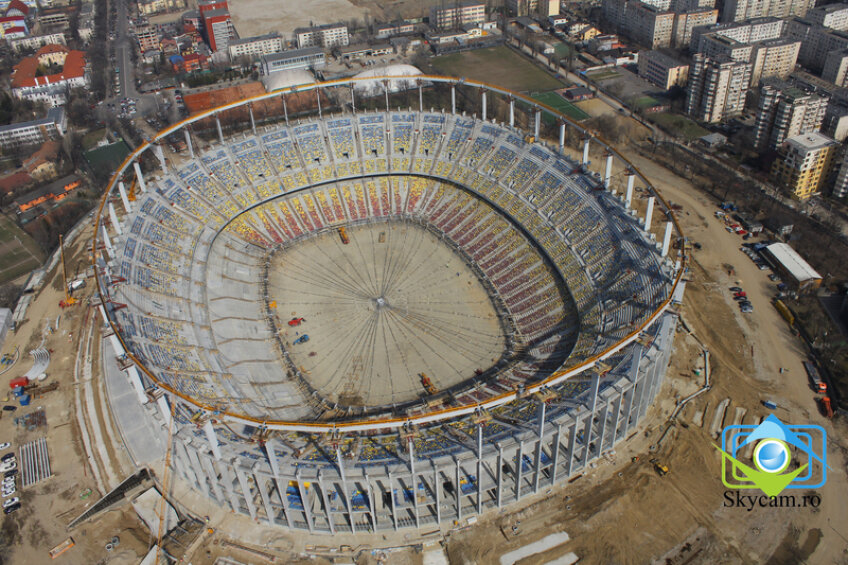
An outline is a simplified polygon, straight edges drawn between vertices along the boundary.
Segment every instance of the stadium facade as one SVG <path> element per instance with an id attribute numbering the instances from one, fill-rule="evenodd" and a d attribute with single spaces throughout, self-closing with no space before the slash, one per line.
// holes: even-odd
<path id="1" fill-rule="evenodd" d="M 100 310 L 121 376 L 155 426 L 142 434 L 173 435 L 173 470 L 196 490 L 220 505 L 264 523 L 319 533 L 379 531 L 453 523 L 504 506 L 574 477 L 635 432 L 660 389 L 673 344 L 685 262 L 683 240 L 671 210 L 646 179 L 602 140 L 545 106 L 519 94 L 474 81 L 431 76 L 385 78 L 385 110 L 358 110 L 354 79 L 307 85 L 229 104 L 192 117 L 164 131 L 132 153 L 113 178 L 99 211 L 93 250 L 101 302 Z M 273 256 L 322 237 L 336 239 L 340 226 L 355 232 L 375 226 L 424 229 L 459 256 L 490 298 L 503 338 L 494 362 L 440 388 L 426 386 L 411 398 L 407 389 L 387 402 L 355 402 L 320 385 L 276 305 L 271 287 Z M 254 104 L 316 92 L 317 115 L 256 125 Z M 418 110 L 390 110 L 390 94 L 395 80 L 418 93 Z M 251 122 L 244 132 L 226 137 L 219 118 L 230 110 L 246 108 Z M 158 142 L 174 132 L 185 134 L 189 157 L 167 161 Z M 427 112 L 423 107 L 424 88 L 450 89 L 451 107 Z M 480 117 L 456 112 L 457 89 L 481 98 Z M 578 163 L 563 151 L 568 127 L 583 135 L 583 158 Z M 218 138 L 202 150 L 188 128 L 210 123 Z M 540 141 L 541 120 L 552 118 L 559 127 L 559 146 Z M 508 105 L 508 122 L 500 124 L 486 115 L 496 97 Z M 345 112 L 326 116 L 320 105 L 347 93 Z M 604 147 L 603 171 L 591 172 L 590 144 Z M 144 173 L 139 162 L 148 151 L 159 165 Z M 516 128 L 517 112 L 526 112 L 530 132 Z M 396 377 L 414 388 L 424 373 Z M 140 434 L 122 434 L 131 454 Z M 366 380 L 379 369 L 367 365 L 357 378 Z M 637 196 L 644 201 L 642 216 L 634 211 Z M 291 261 L 277 278 L 295 272 Z M 615 159 L 625 170 L 613 175 Z M 424 323 L 421 332 L 439 335 Z"/>

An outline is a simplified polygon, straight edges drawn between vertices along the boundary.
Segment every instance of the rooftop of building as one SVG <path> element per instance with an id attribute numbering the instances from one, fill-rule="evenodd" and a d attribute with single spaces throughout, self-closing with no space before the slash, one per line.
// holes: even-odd
<path id="1" fill-rule="evenodd" d="M 838 11 L 848 10 L 848 4 L 842 3 L 837 3 L 835 4 L 830 4 L 822 6 L 818 6 L 809 10 L 809 12 L 820 12 L 824 14 L 831 14 Z"/>
<path id="2" fill-rule="evenodd" d="M 669 55 L 658 50 L 653 50 L 649 51 L 643 51 L 639 56 L 647 55 L 651 59 L 667 67 L 677 67 L 688 66 L 688 64 L 680 61 Z"/>
<path id="3" fill-rule="evenodd" d="M 345 24 L 341 22 L 336 22 L 338 23 L 325 24 L 309 27 L 299 27 L 294 30 L 295 35 L 302 33 L 306 33 L 310 32 L 321 31 L 339 28 L 346 28 Z"/>
<path id="4" fill-rule="evenodd" d="M 58 107 L 50 108 L 44 118 L 23 122 L 16 123 L 0 126 L 0 132 L 9 131 L 27 127 L 45 125 L 62 122 L 64 118 L 64 108 L 60 106 Z"/>
<path id="5" fill-rule="evenodd" d="M 322 54 L 324 53 L 322 48 L 318 47 L 305 47 L 307 48 L 295 49 L 271 54 L 263 56 L 263 60 L 267 62 L 274 62 L 306 56 Z"/>
<path id="6" fill-rule="evenodd" d="M 811 133 L 800 134 L 786 139 L 784 143 L 788 146 L 793 148 L 802 153 L 819 150 L 832 146 L 839 145 L 835 140 L 823 134 L 816 132 L 809 132 Z"/>
<path id="7" fill-rule="evenodd" d="M 6 12 L 7 16 L 12 10 L 17 10 L 25 16 L 29 14 L 29 7 L 25 3 L 20 0 L 11 0 L 6 8 Z"/>
<path id="8" fill-rule="evenodd" d="M 40 86 L 83 77 L 85 73 L 85 53 L 81 51 L 69 50 L 61 72 L 51 75 L 37 76 L 39 64 L 37 56 L 27 57 L 14 67 L 12 82 L 12 88 L 22 88 Z"/>
<path id="9" fill-rule="evenodd" d="M 270 33 L 262 35 L 237 39 L 229 41 L 229 46 L 231 46 L 269 40 L 278 39 L 280 38 L 280 34 L 277 32 L 270 32 Z"/>

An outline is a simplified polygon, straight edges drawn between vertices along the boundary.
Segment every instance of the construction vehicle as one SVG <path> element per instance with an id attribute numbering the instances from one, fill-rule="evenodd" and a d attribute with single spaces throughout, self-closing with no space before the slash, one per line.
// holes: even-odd
<path id="1" fill-rule="evenodd" d="M 834 415 L 830 398 L 827 396 L 819 397 L 820 405 L 823 414 L 829 419 L 833 418 L 833 414 Z"/>
<path id="2" fill-rule="evenodd" d="M 424 373 L 419 373 L 419 377 L 422 385 L 426 392 L 431 395 L 438 393 L 438 389 L 433 385 L 429 377 Z"/>
<path id="3" fill-rule="evenodd" d="M 301 323 L 305 322 L 305 318 L 301 317 L 295 317 L 288 321 L 288 325 L 293 327 L 301 325 Z"/>
<path id="4" fill-rule="evenodd" d="M 305 334 L 301 336 L 294 340 L 293 344 L 295 345 L 303 343 L 308 342 L 310 338 L 307 334 Z"/>
<path id="5" fill-rule="evenodd" d="M 345 227 L 340 227 L 338 228 L 338 232 L 341 242 L 345 245 L 349 243 L 349 238 L 347 234 L 346 229 Z"/>
<path id="6" fill-rule="evenodd" d="M 77 300 L 71 295 L 67 276 L 65 256 L 64 255 L 63 237 L 61 234 L 59 237 L 61 260 L 62 261 L 63 285 L 65 295 L 65 299 L 59 303 L 62 308 L 76 304 Z"/>
<path id="7" fill-rule="evenodd" d="M 650 461 L 653 465 L 654 469 L 660 477 L 664 476 L 668 474 L 669 470 L 668 466 L 662 463 L 657 459 L 651 459 Z"/>
<path id="8" fill-rule="evenodd" d="M 130 187 L 127 197 L 128 201 L 133 202 L 136 200 L 136 192 L 135 194 L 137 180 L 133 180 Z"/>
<path id="9" fill-rule="evenodd" d="M 817 369 L 810 361 L 804 361 L 803 364 L 808 375 L 813 390 L 817 393 L 827 394 L 827 385 L 821 378 Z"/>

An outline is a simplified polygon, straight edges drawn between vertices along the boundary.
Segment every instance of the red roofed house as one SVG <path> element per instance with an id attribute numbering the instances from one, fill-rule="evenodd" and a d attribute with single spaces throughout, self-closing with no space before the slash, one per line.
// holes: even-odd
<path id="1" fill-rule="evenodd" d="M 33 183 L 33 180 L 27 172 L 23 171 L 18 171 L 0 178 L 0 194 L 8 194 Z"/>
<path id="2" fill-rule="evenodd" d="M 48 45 L 39 50 L 36 56 L 27 57 L 14 67 L 12 78 L 12 93 L 16 98 L 34 101 L 43 101 L 53 107 L 65 104 L 69 89 L 79 87 L 85 87 L 88 83 L 88 75 L 84 51 L 68 50 L 65 46 Z M 60 72 L 50 75 L 39 76 L 39 66 L 60 60 L 63 67 Z"/>
<path id="3" fill-rule="evenodd" d="M 20 0 L 11 0 L 8 5 L 6 11 L 6 16 L 19 16 L 26 17 L 29 13 L 29 7 L 24 3 Z"/>
<path id="4" fill-rule="evenodd" d="M 23 161 L 23 167 L 32 178 L 41 182 L 55 178 L 58 174 L 57 167 L 58 157 L 61 144 L 59 141 L 48 140 L 34 153 L 27 159 Z"/>

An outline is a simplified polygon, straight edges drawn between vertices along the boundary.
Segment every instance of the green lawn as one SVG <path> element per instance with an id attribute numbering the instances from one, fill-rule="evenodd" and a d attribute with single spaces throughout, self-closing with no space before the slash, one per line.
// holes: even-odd
<path id="1" fill-rule="evenodd" d="M 551 107 L 570 118 L 576 121 L 580 121 L 590 118 L 589 114 L 580 109 L 556 92 L 544 92 L 542 93 L 533 93 L 531 97 Z M 549 123 L 554 121 L 552 117 L 546 116 L 545 118 Z"/>
<path id="2" fill-rule="evenodd" d="M 658 100 L 649 96 L 644 96 L 635 99 L 631 102 L 631 106 L 638 108 L 646 108 L 656 106 L 662 103 Z"/>
<path id="3" fill-rule="evenodd" d="M 90 132 L 85 135 L 82 140 L 82 147 L 85 152 L 91 149 L 103 138 L 107 131 L 104 127 Z"/>
<path id="4" fill-rule="evenodd" d="M 5 216 L 0 216 L 0 284 L 13 280 L 40 266 L 44 259 L 44 255 L 32 239 Z"/>
<path id="5" fill-rule="evenodd" d="M 645 117 L 650 120 L 673 132 L 678 134 L 684 137 L 688 140 L 694 140 L 710 133 L 706 130 L 690 119 L 680 115 L 663 112 L 656 114 L 649 114 Z"/>
<path id="6" fill-rule="evenodd" d="M 524 92 L 542 92 L 562 88 L 564 84 L 530 61 L 505 46 L 499 46 L 494 48 L 480 49 L 436 57 L 432 59 L 432 65 L 440 74 L 472 79 L 491 83 L 512 90 Z"/>

